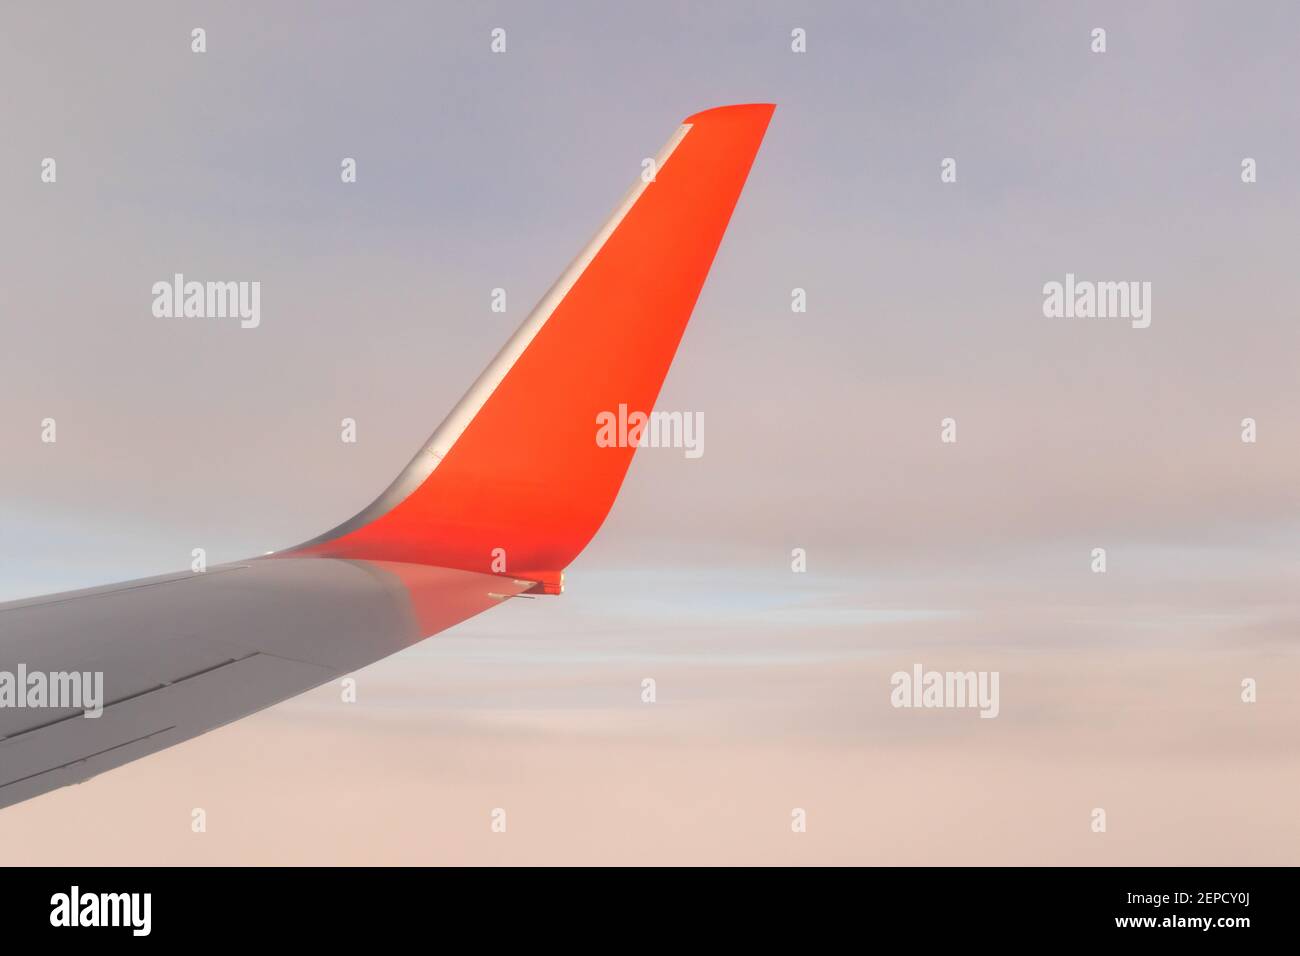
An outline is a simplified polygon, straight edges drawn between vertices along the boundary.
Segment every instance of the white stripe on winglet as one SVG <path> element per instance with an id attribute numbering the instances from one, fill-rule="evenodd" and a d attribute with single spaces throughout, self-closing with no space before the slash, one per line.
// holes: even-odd
<path id="1" fill-rule="evenodd" d="M 650 184 L 639 179 L 603 227 L 553 285 L 431 437 L 424 450 L 424 455 L 435 458 L 430 473 L 451 448 L 536 336 Z M 659 172 L 691 128 L 691 124 L 683 124 L 655 158 L 655 171 Z"/>

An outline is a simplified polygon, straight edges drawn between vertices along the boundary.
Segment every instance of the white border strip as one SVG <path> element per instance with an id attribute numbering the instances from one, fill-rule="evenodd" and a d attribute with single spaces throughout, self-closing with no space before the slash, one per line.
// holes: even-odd
<path id="1" fill-rule="evenodd" d="M 650 184 L 639 178 L 612 216 L 549 290 L 431 437 L 417 460 L 430 455 L 436 460 L 428 468 L 427 477 L 455 443 L 555 311 Z M 659 172 L 691 128 L 691 124 L 683 124 L 655 158 L 655 171 Z"/>

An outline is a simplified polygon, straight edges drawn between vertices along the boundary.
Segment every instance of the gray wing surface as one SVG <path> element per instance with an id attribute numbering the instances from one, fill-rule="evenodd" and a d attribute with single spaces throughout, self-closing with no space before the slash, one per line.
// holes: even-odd
<path id="1" fill-rule="evenodd" d="M 476 614 L 532 586 L 534 582 L 466 571 L 352 560 L 286 558 L 250 562 L 0 605 L 0 670 L 18 675 L 102 675 L 102 715 L 86 718 L 80 708 L 0 706 L 0 808 L 75 783 L 203 733 L 349 673 Z"/>

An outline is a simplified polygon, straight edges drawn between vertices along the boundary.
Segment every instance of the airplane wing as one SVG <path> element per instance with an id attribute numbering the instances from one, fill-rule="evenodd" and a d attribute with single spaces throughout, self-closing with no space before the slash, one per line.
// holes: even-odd
<path id="1" fill-rule="evenodd" d="M 0 808 L 84 779 L 188 739 L 356 670 L 518 595 L 561 593 L 564 569 L 593 537 L 612 506 L 635 450 L 634 443 L 608 445 L 596 441 L 598 416 L 625 408 L 629 415 L 651 411 L 774 109 L 759 103 L 708 110 L 686 119 L 613 215 L 550 290 L 391 486 L 354 518 L 308 543 L 271 555 L 209 569 L 0 604 Z M 102 680 L 102 714 L 86 717 L 81 706 L 95 680 Z"/>

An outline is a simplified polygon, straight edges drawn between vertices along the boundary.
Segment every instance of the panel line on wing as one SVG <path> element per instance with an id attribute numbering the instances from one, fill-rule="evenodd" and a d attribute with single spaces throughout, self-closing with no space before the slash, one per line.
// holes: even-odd
<path id="1" fill-rule="evenodd" d="M 171 681 L 163 681 L 158 684 L 104 703 L 102 706 L 105 711 L 115 706 L 132 700 L 210 673 L 221 668 L 230 666 L 253 657 L 258 656 L 259 652 L 253 652 L 240 658 L 232 658 L 190 673 Z M 27 728 L 10 735 L 0 737 L 0 743 L 16 740 L 26 735 L 58 725 L 68 720 L 84 718 L 84 711 L 78 711 Z"/>
<path id="2" fill-rule="evenodd" d="M 129 592 L 215 576 L 235 571 L 246 570 L 249 566 L 243 565 L 214 568 L 204 572 L 193 572 L 183 573 L 157 580 L 148 580 L 133 584 L 69 592 L 58 595 L 52 599 L 37 598 L 8 602 L 0 606 L 0 613 L 36 608 L 40 608 L 88 599 L 108 597 Z"/>
<path id="3" fill-rule="evenodd" d="M 64 763 L 35 772 L 6 782 L 0 786 L 0 792 L 14 785 L 51 773 L 71 767 L 103 755 L 157 736 L 175 729 L 175 724 L 96 752 L 79 757 Z"/>

